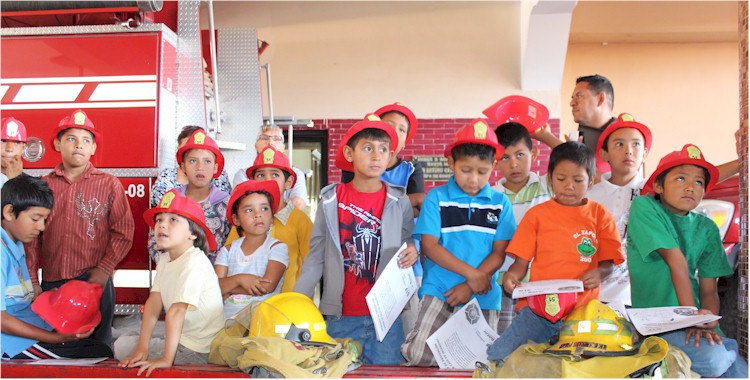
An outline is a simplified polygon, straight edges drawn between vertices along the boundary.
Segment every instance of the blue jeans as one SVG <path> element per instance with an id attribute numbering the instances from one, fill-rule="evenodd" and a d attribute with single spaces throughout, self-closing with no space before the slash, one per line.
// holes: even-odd
<path id="1" fill-rule="evenodd" d="M 404 341 L 404 335 L 401 316 L 399 316 L 390 329 L 382 342 L 378 342 L 372 317 L 368 316 L 344 316 L 340 317 L 332 316 L 327 316 L 326 321 L 326 327 L 328 335 L 335 338 L 351 338 L 358 341 L 362 344 L 362 351 L 361 360 L 363 364 L 388 365 L 399 365 L 403 359 L 399 348 Z"/>
<path id="2" fill-rule="evenodd" d="M 684 329 L 670 332 L 659 336 L 670 344 L 684 351 L 691 360 L 692 364 L 691 369 L 704 377 L 748 378 L 748 364 L 739 354 L 736 340 L 731 339 L 726 337 L 722 337 L 722 345 L 717 344 L 710 345 L 705 338 L 701 338 L 699 347 L 694 347 L 694 341 L 692 338 L 689 345 L 685 345 L 686 334 Z"/>
<path id="3" fill-rule="evenodd" d="M 487 352 L 489 360 L 498 361 L 502 364 L 507 357 L 520 346 L 526 344 L 530 340 L 536 343 L 544 343 L 548 341 L 559 334 L 562 324 L 562 320 L 552 323 L 546 319 L 534 314 L 528 306 L 521 309 L 517 316 L 513 318 L 511 325 L 503 332 L 501 336 L 488 347 Z"/>

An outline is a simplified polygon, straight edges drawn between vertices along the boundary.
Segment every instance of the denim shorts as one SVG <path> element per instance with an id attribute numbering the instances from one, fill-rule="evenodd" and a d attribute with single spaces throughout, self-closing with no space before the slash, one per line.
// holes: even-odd
<path id="1" fill-rule="evenodd" d="M 326 327 L 328 335 L 334 338 L 351 338 L 362 343 L 362 352 L 361 359 L 364 364 L 387 365 L 399 365 L 403 359 L 400 352 L 400 347 L 404 340 L 404 335 L 401 316 L 398 317 L 381 343 L 377 339 L 374 324 L 371 316 L 327 316 L 326 321 Z"/>

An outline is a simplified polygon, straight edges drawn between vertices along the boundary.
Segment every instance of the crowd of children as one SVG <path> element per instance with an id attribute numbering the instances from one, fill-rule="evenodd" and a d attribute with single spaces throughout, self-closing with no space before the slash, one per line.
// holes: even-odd
<path id="1" fill-rule="evenodd" d="M 269 143 L 261 148 L 241 183 L 222 187 L 224 156 L 203 128 L 191 126 L 183 131 L 176 157 L 179 166 L 172 183 L 155 189 L 161 196 L 143 216 L 150 230 L 149 251 L 157 266 L 138 336 L 123 336 L 113 343 L 111 333 L 114 303 L 113 270 L 132 246 L 134 222 L 119 181 L 90 164 L 101 135 L 85 112 L 79 109 L 59 122 L 53 143 L 63 162 L 40 180 L 20 173 L 3 179 L 2 198 L 2 358 L 117 357 L 123 367 L 140 367 L 138 374 L 177 364 L 207 364 L 212 341 L 226 323 L 245 308 L 280 293 L 294 291 L 312 298 L 321 281 L 319 308 L 329 338 L 350 338 L 360 343 L 362 364 L 432 366 L 438 363 L 426 341 L 464 304 L 475 298 L 489 326 L 500 336 L 487 349 L 488 359 L 502 366 L 513 351 L 530 341 L 547 342 L 561 334 L 565 314 L 596 299 L 635 307 L 692 306 L 701 314 L 719 314 L 717 278 L 731 273 L 715 222 L 692 211 L 708 191 L 727 174 L 705 160 L 699 148 L 691 143 L 661 159 L 655 173 L 644 180 L 641 167 L 652 145 L 652 131 L 629 114 L 621 114 L 602 131 L 596 150 L 576 141 L 555 143 L 545 176 L 530 171 L 538 152 L 532 141 L 549 132 L 511 121 L 493 128 L 480 118 L 458 129 L 444 154 L 453 173 L 447 184 L 425 192 L 421 167 L 398 156 L 417 131 L 417 117 L 401 103 L 382 107 L 351 126 L 336 149 L 335 165 L 345 173 L 343 182 L 323 187 L 314 223 L 283 195 L 299 181 L 286 155 Z M 692 359 L 692 370 L 706 377 L 747 377 L 747 362 L 737 353 L 737 342 L 723 335 L 716 321 L 659 335 Z M 71 334 L 58 331 L 31 309 L 32 301 L 44 291 L 59 288 L 73 279 L 101 286 L 100 321 L 93 329 Z M 404 242 L 406 247 L 397 258 L 400 268 L 413 268 L 420 281 L 418 293 L 381 340 L 376 338 L 374 323 L 365 297 Z M 525 281 L 573 279 L 582 281 L 583 292 L 535 296 L 514 301 L 509 295 Z M 19 120 L 5 118 L 2 134 L 14 150 L 26 141 L 25 127 Z M 162 312 L 167 326 L 163 339 L 153 335 Z M 489 182 L 495 168 L 504 176 L 494 187 Z M 609 169 L 596 184 L 597 167 Z M 11 173 L 17 162 L 2 160 Z"/>

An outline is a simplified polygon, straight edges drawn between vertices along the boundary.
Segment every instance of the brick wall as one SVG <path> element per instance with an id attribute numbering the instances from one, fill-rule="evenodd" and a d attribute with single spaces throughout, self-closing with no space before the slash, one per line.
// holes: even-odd
<path id="1" fill-rule="evenodd" d="M 739 260 L 739 280 L 740 287 L 738 292 L 739 324 L 738 340 L 740 351 L 744 357 L 748 358 L 748 175 L 748 53 L 748 4 L 745 0 L 739 3 L 739 12 L 738 28 L 740 35 L 738 47 L 739 53 L 739 71 L 738 75 L 740 94 L 740 131 L 741 135 L 740 142 L 740 199 L 741 219 L 740 223 L 742 248 Z"/>
<path id="2" fill-rule="evenodd" d="M 400 154 L 402 158 L 409 159 L 416 155 L 420 156 L 427 155 L 442 155 L 446 146 L 450 144 L 457 129 L 474 119 L 420 119 L 418 131 L 410 143 Z M 340 171 L 335 165 L 335 157 L 337 149 L 345 132 L 358 120 L 350 119 L 328 119 L 324 120 L 314 120 L 314 129 L 327 130 L 329 138 L 328 157 L 329 171 L 328 175 L 329 183 L 338 182 L 341 176 Z M 541 174 L 545 174 L 551 149 L 545 145 L 533 140 L 539 151 L 537 159 L 532 165 L 531 170 Z M 549 124 L 554 134 L 559 135 L 559 119 L 550 119 Z M 445 184 L 446 182 L 428 181 L 424 184 L 427 192 L 434 187 Z M 490 180 L 493 185 L 501 176 L 499 171 L 494 171 Z"/>

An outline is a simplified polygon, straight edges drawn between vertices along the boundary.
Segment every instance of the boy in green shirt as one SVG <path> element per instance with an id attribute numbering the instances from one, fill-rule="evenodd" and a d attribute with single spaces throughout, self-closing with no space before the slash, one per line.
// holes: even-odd
<path id="1" fill-rule="evenodd" d="M 717 168 L 706 161 L 697 146 L 688 143 L 680 151 L 673 152 L 661 159 L 656 170 L 648 180 L 642 192 L 643 196 L 635 198 L 630 209 L 628 232 L 627 262 L 630 272 L 633 307 L 695 306 L 700 314 L 719 314 L 720 304 L 717 289 L 717 278 L 731 274 L 732 270 L 726 258 L 717 226 L 710 218 L 690 211 L 699 204 L 705 192 L 710 190 L 717 182 L 719 175 Z M 723 336 L 717 321 L 659 335 L 670 344 L 683 350 L 692 361 L 691 369 L 704 377 L 748 378 L 747 362 L 737 353 L 737 341 Z"/>

